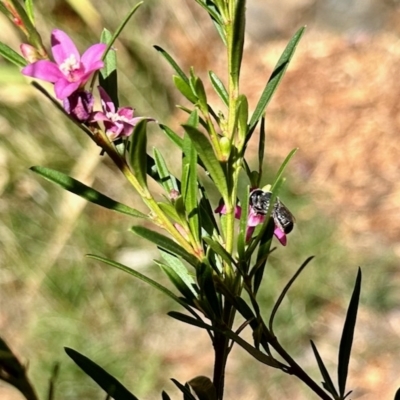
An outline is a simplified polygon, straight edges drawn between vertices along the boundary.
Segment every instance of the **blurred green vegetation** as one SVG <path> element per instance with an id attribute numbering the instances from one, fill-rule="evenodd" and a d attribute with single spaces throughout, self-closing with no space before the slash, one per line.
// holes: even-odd
<path id="1" fill-rule="evenodd" d="M 43 165 L 68 173 L 93 185 L 107 195 L 140 208 L 139 200 L 105 157 L 99 157 L 97 149 L 41 95 L 30 88 L 17 70 L 0 59 L 0 300 L 2 307 L 0 334 L 21 358 L 29 363 L 30 376 L 39 393 L 44 397 L 54 363 L 61 362 L 61 370 L 56 389 L 58 399 L 101 398 L 101 390 L 70 361 L 63 350 L 64 346 L 72 347 L 91 358 L 120 380 L 139 397 L 154 398 L 164 389 L 174 394 L 169 378 L 185 381 L 196 375 L 213 373 L 211 351 L 201 333 L 197 338 L 192 329 L 169 320 L 165 313 L 173 307 L 167 298 L 120 272 L 86 259 L 85 253 L 94 253 L 126 262 L 153 278 L 168 284 L 160 271 L 150 261 L 158 256 L 149 246 L 126 231 L 136 222 L 91 205 L 86 206 L 78 199 L 36 176 L 27 169 L 33 165 Z M 343 319 L 359 264 L 365 270 L 362 305 L 374 311 L 385 312 L 392 309 L 399 300 L 391 278 L 397 259 L 388 247 L 359 250 L 336 235 L 334 230 L 341 221 L 325 215 L 301 189 L 302 180 L 292 171 L 280 197 L 298 219 L 287 248 L 279 247 L 271 256 L 260 297 L 269 311 L 288 280 L 309 255 L 316 256 L 289 292 L 277 315 L 276 328 L 284 344 L 316 373 L 315 365 L 308 359 L 310 337 L 319 344 L 324 341 L 332 313 Z M 151 46 L 157 43 L 167 48 L 172 38 L 163 33 L 163 27 L 167 26 L 172 10 L 154 1 L 147 1 L 126 28 L 118 44 L 120 104 L 134 106 L 139 115 L 149 115 L 167 123 L 176 123 L 174 105 L 177 100 L 171 88 L 170 71 Z M 57 27 L 69 33 L 82 49 L 96 41 L 103 26 L 113 31 L 132 5 L 131 1 L 107 2 L 102 0 L 95 3 L 96 8 L 82 1 L 79 10 L 73 2 L 38 1 L 38 21 L 46 43 L 52 28 Z M 234 353 L 233 370 L 228 369 L 227 390 L 230 398 L 243 398 L 250 393 L 270 399 L 284 381 L 287 395 L 295 393 L 298 383 L 254 362 L 238 348 Z M 157 129 L 153 128 L 151 141 L 162 147 L 173 166 L 174 155 Z M 271 178 L 281 159 L 266 166 Z M 333 364 L 336 356 L 329 353 L 328 365 Z M 7 43 L 7 38 L 0 33 L 0 40 Z M 339 332 L 333 345 L 333 350 L 340 338 Z M 271 385 L 265 376 L 275 379 Z M 17 38 L 12 43 L 17 48 Z"/>

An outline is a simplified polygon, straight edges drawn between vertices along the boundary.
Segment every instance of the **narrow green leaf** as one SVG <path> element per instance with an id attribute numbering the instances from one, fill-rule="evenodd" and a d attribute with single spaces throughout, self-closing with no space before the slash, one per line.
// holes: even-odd
<path id="1" fill-rule="evenodd" d="M 179 76 L 175 75 L 173 77 L 173 81 L 176 87 L 183 96 L 188 99 L 191 103 L 195 104 L 198 100 L 196 96 L 193 92 L 192 89 L 188 83 Z"/>
<path id="2" fill-rule="evenodd" d="M 265 87 L 250 121 L 249 126 L 249 136 L 251 135 L 255 128 L 258 122 L 262 116 L 269 102 L 277 88 L 282 79 L 291 60 L 293 56 L 297 46 L 305 30 L 305 27 L 300 28 L 289 42 L 277 63 L 271 76 L 266 86 Z"/>
<path id="3" fill-rule="evenodd" d="M 174 188 L 174 190 L 178 190 L 178 186 L 176 180 L 174 176 L 170 174 L 169 170 L 163 157 L 159 150 L 156 148 L 153 149 L 154 154 L 154 158 L 159 176 L 161 178 L 161 182 L 163 186 L 167 193 L 170 193 Z"/>
<path id="4" fill-rule="evenodd" d="M 272 333 L 273 331 L 273 324 L 276 313 L 286 294 L 292 285 L 300 274 L 308 264 L 314 257 L 315 256 L 310 256 L 312 257 L 308 257 L 305 261 L 299 268 L 293 276 L 286 285 L 283 290 L 281 294 L 275 304 L 271 313 L 271 315 L 269 321 L 269 329 Z"/>
<path id="5" fill-rule="evenodd" d="M 261 178 L 263 170 L 263 166 L 265 149 L 265 139 L 266 135 L 265 130 L 265 117 L 264 115 L 261 119 L 260 133 L 259 136 L 258 157 L 258 161 L 259 165 L 258 172 L 259 179 Z M 259 180 L 258 183 L 257 188 L 259 185 Z"/>
<path id="6" fill-rule="evenodd" d="M 184 249 L 179 245 L 171 239 L 159 233 L 146 228 L 141 226 L 135 226 L 131 228 L 132 232 L 150 241 L 159 247 L 176 255 L 177 256 L 182 258 L 186 261 L 191 265 L 195 267 L 199 266 L 199 260 L 194 256 L 190 254 Z"/>
<path id="7" fill-rule="evenodd" d="M 138 400 L 138 398 L 128 391 L 120 382 L 101 367 L 85 356 L 74 350 L 65 346 L 65 351 L 70 358 L 90 377 L 111 397 L 116 400 Z"/>
<path id="8" fill-rule="evenodd" d="M 120 24 L 117 29 L 112 36 L 109 42 L 104 54 L 103 55 L 103 60 L 105 60 L 108 54 L 114 43 L 121 33 L 124 28 L 131 18 L 142 4 L 143 4 L 143 0 L 132 7 L 132 8 Z"/>
<path id="9" fill-rule="evenodd" d="M 276 190 L 278 186 L 283 174 L 286 167 L 296 152 L 297 152 L 298 148 L 295 148 L 290 152 L 281 165 L 279 169 L 275 178 L 274 183 L 272 186 L 271 191 L 277 194 L 277 192 Z"/>
<path id="10" fill-rule="evenodd" d="M 130 150 L 129 152 L 130 164 L 135 175 L 138 181 L 142 188 L 147 188 L 147 120 L 141 120 L 135 127 L 133 133 L 130 137 Z"/>
<path id="11" fill-rule="evenodd" d="M 209 237 L 204 237 L 202 238 L 213 251 L 218 255 L 227 263 L 233 266 L 236 265 L 234 258 L 227 252 L 219 242 L 215 241 Z"/>
<path id="12" fill-rule="evenodd" d="M 311 346 L 313 351 L 320 371 L 324 381 L 323 384 L 324 388 L 336 398 L 338 398 L 339 397 L 328 371 L 327 370 L 317 348 L 312 340 L 310 340 Z"/>
<path id="13" fill-rule="evenodd" d="M 347 377 L 352 345 L 354 336 L 354 332 L 357 316 L 361 287 L 362 276 L 361 269 L 359 268 L 354 288 L 347 312 L 339 348 L 338 365 L 338 384 L 340 396 L 343 397 L 345 393 Z"/>
<path id="14" fill-rule="evenodd" d="M 146 164 L 147 174 L 149 176 L 162 186 L 163 186 L 163 180 L 160 176 L 158 172 L 155 160 L 151 156 L 147 154 L 146 160 Z M 171 176 L 174 182 L 176 182 L 178 192 L 182 191 L 181 190 L 181 184 L 179 180 L 174 176 L 173 177 L 171 173 Z"/>
<path id="15" fill-rule="evenodd" d="M 208 199 L 204 195 L 204 191 L 200 186 L 200 189 L 203 195 L 200 200 L 199 205 L 199 214 L 201 221 L 202 236 L 208 234 L 208 236 L 213 237 L 219 235 L 219 229 L 217 223 L 215 219 L 215 214 L 213 209 L 212 209 Z"/>
<path id="16" fill-rule="evenodd" d="M 220 163 L 219 162 L 216 157 L 212 146 L 208 139 L 197 129 L 187 124 L 182 126 L 183 127 L 192 140 L 196 150 L 200 157 L 207 171 L 210 175 L 223 198 L 227 198 L 228 194 L 228 190 L 225 175 Z"/>
<path id="17" fill-rule="evenodd" d="M 240 194 L 241 202 L 241 213 L 239 229 L 238 242 L 237 247 L 240 261 L 244 259 L 246 242 L 247 224 L 249 208 L 249 198 L 250 188 L 247 186 L 245 194 Z"/>
<path id="18" fill-rule="evenodd" d="M 197 296 L 199 289 L 192 275 L 188 271 L 184 264 L 176 257 L 164 251 L 160 250 L 162 258 L 164 259 L 170 269 L 174 271 L 174 272 L 181 280 L 191 293 L 193 298 Z"/>
<path id="19" fill-rule="evenodd" d="M 106 56 L 103 59 L 104 63 L 104 67 L 100 70 L 99 81 L 100 86 L 103 88 L 110 97 L 116 108 L 119 106 L 118 93 L 117 65 L 117 60 L 116 51 L 108 51 Z M 103 29 L 100 40 L 101 42 L 107 44 L 112 40 L 112 35 L 107 29 Z"/>
<path id="20" fill-rule="evenodd" d="M 196 398 L 191 394 L 190 389 L 188 386 L 189 385 L 183 385 L 179 382 L 176 380 L 172 378 L 171 380 L 181 391 L 184 395 L 183 400 L 196 400 Z"/>
<path id="21" fill-rule="evenodd" d="M 178 297 L 172 292 L 168 289 L 155 281 L 140 273 L 131 268 L 119 263 L 109 259 L 97 255 L 89 254 L 88 253 L 87 257 L 104 263 L 127 273 L 147 284 L 151 286 L 161 292 L 165 295 L 170 298 L 183 307 L 192 314 L 196 318 L 200 318 L 194 310 L 182 299 Z"/>
<path id="22" fill-rule="evenodd" d="M 159 126 L 164 132 L 168 138 L 180 148 L 182 148 L 183 140 L 179 135 L 178 135 L 171 129 L 165 125 L 161 124 L 159 124 Z"/>
<path id="23" fill-rule="evenodd" d="M 25 6 L 27 14 L 32 24 L 34 25 L 34 15 L 33 0 L 25 0 Z"/>
<path id="24" fill-rule="evenodd" d="M 0 55 L 4 57 L 6 59 L 11 62 L 18 67 L 22 68 L 23 67 L 27 66 L 27 61 L 19 54 L 12 49 L 12 48 L 5 44 L 0 42 Z"/>
<path id="25" fill-rule="evenodd" d="M 196 243 L 200 243 L 200 228 L 198 204 L 198 191 L 197 168 L 197 153 L 193 144 L 188 135 L 185 133 L 182 150 L 184 154 L 182 162 L 182 194 L 189 224 L 191 232 L 195 239 Z M 197 112 L 191 114 L 191 118 L 196 118 Z"/>
<path id="26" fill-rule="evenodd" d="M 238 86 L 239 79 L 242 60 L 244 43 L 245 31 L 245 19 L 246 13 L 245 8 L 246 4 L 246 0 L 236 0 L 232 30 L 233 33 L 231 46 L 231 62 L 232 64 L 230 69 L 231 73 L 231 77 L 236 86 Z"/>
<path id="27" fill-rule="evenodd" d="M 162 55 L 168 62 L 172 67 L 181 79 L 188 85 L 189 85 L 189 80 L 185 73 L 183 71 L 178 65 L 175 61 L 165 50 L 158 46 L 154 46 L 155 49 L 162 54 Z"/>
<path id="28" fill-rule="evenodd" d="M 248 101 L 246 96 L 244 95 L 240 95 L 238 99 L 238 108 L 237 112 L 238 124 L 238 132 L 239 138 L 241 145 L 245 145 L 245 139 L 247 135 L 247 131 L 248 127 L 247 125 L 248 117 Z"/>
<path id="29" fill-rule="evenodd" d="M 203 83 L 199 77 L 196 77 L 195 82 L 195 92 L 198 99 L 198 104 L 200 108 L 200 109 L 204 114 L 208 114 L 208 109 L 207 98 L 205 90 Z"/>
<path id="30" fill-rule="evenodd" d="M 235 299 L 237 307 L 238 310 L 243 317 L 247 320 L 255 320 L 256 317 L 251 309 L 245 301 L 245 300 L 238 296 L 236 296 Z"/>
<path id="31" fill-rule="evenodd" d="M 229 96 L 227 91 L 223 83 L 214 72 L 210 71 L 209 72 L 209 77 L 213 87 L 215 91 L 220 98 L 227 107 L 228 107 L 229 101 Z"/>
<path id="32" fill-rule="evenodd" d="M 204 295 L 210 307 L 210 311 L 214 314 L 217 319 L 220 320 L 222 315 L 220 298 L 219 298 L 217 293 L 215 287 L 212 274 L 214 273 L 210 265 L 203 263 L 196 269 L 197 275 L 197 279 L 200 289 L 200 293 Z"/>
<path id="33" fill-rule="evenodd" d="M 162 400 L 171 400 L 170 396 L 164 391 L 162 393 Z"/>
<path id="34" fill-rule="evenodd" d="M 147 219 L 148 216 L 134 209 L 116 201 L 102 194 L 96 190 L 82 183 L 67 175 L 55 170 L 48 168 L 37 166 L 29 168 L 34 172 L 40 175 L 49 181 L 57 184 L 68 191 L 77 195 L 85 199 L 90 202 L 111 210 L 132 216 Z"/>

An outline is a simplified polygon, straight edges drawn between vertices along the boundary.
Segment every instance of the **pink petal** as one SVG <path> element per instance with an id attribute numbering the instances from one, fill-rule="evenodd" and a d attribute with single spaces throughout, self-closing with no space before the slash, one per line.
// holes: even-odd
<path id="1" fill-rule="evenodd" d="M 102 68 L 104 64 L 102 60 L 101 60 L 104 53 L 108 45 L 101 43 L 97 44 L 93 45 L 87 49 L 84 53 L 81 58 L 81 63 L 84 65 L 86 73 L 87 72 L 95 70 Z"/>
<path id="2" fill-rule="evenodd" d="M 60 30 L 56 29 L 52 31 L 51 38 L 52 53 L 55 60 L 58 65 L 62 64 L 64 61 L 72 55 L 74 55 L 77 61 L 80 62 L 80 55 L 75 45 L 69 36 L 64 32 Z"/>
<path id="3" fill-rule="evenodd" d="M 286 246 L 287 242 L 287 238 L 285 233 L 281 231 L 281 229 L 277 227 L 275 227 L 274 234 L 275 236 L 283 246 Z"/>
<path id="4" fill-rule="evenodd" d="M 255 213 L 252 209 L 250 209 L 248 217 L 247 225 L 250 227 L 254 227 L 258 225 L 263 223 L 265 219 L 265 215 Z"/>
<path id="5" fill-rule="evenodd" d="M 226 208 L 225 204 L 221 204 L 213 211 L 216 213 L 222 214 L 226 214 Z"/>
<path id="6" fill-rule="evenodd" d="M 119 109 L 117 113 L 119 115 L 126 118 L 127 119 L 132 119 L 133 117 L 133 109 L 130 107 L 123 107 Z"/>
<path id="7" fill-rule="evenodd" d="M 80 84 L 80 82 L 70 82 L 65 79 L 60 79 L 55 83 L 54 88 L 55 92 L 58 99 L 62 100 L 69 96 L 79 88 Z"/>
<path id="8" fill-rule="evenodd" d="M 28 65 L 21 70 L 22 74 L 32 77 L 44 80 L 45 81 L 54 83 L 63 78 L 63 75 L 56 64 L 50 61 L 46 60 L 41 60 Z"/>
<path id="9" fill-rule="evenodd" d="M 248 242 L 250 240 L 255 229 L 255 227 L 249 226 L 248 226 L 246 230 L 246 242 Z"/>
<path id="10" fill-rule="evenodd" d="M 92 121 L 109 121 L 109 118 L 102 112 L 99 111 L 92 114 L 91 122 Z"/>
<path id="11" fill-rule="evenodd" d="M 115 113 L 115 106 L 111 99 L 105 90 L 100 86 L 98 88 L 101 99 L 102 107 L 105 112 L 108 112 Z"/>

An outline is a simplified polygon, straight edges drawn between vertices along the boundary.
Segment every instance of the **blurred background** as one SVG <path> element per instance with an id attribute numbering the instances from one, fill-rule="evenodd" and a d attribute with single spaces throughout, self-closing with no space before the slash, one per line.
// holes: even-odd
<path id="1" fill-rule="evenodd" d="M 280 247 L 273 254 L 261 295 L 267 311 L 297 267 L 310 255 L 316 256 L 287 295 L 277 319 L 278 336 L 314 378 L 321 381 L 308 341 L 314 340 L 331 372 L 335 372 L 340 334 L 358 266 L 363 269 L 363 287 L 348 385 L 353 391 L 352 399 L 392 398 L 400 383 L 400 274 L 400 170 L 399 109 L 400 87 L 400 7 L 395 0 L 248 0 L 247 35 L 241 89 L 253 109 L 275 64 L 291 36 L 300 26 L 309 25 L 284 79 L 267 111 L 266 184 L 291 149 L 300 147 L 287 172 L 287 182 L 280 197 L 298 221 L 286 248 Z M 169 285 L 152 260 L 158 257 L 156 249 L 127 232 L 136 221 L 86 203 L 35 175 L 27 168 L 36 164 L 61 170 L 116 199 L 145 211 L 138 198 L 110 163 L 87 138 L 68 121 L 11 65 L 0 59 L 0 335 L 29 367 L 29 375 L 40 396 L 44 397 L 54 363 L 61 363 L 56 389 L 57 399 L 104 399 L 104 394 L 64 353 L 63 346 L 71 347 L 93 359 L 125 384 L 139 399 L 159 398 L 163 388 L 173 397 L 176 393 L 170 377 L 184 382 L 198 375 L 212 376 L 212 352 L 206 334 L 168 318 L 165 313 L 177 307 L 157 292 L 125 274 L 85 258 L 85 254 L 94 253 L 115 259 Z M 185 117 L 174 105 L 187 103 L 172 87 L 172 71 L 152 46 L 157 44 L 172 54 L 186 71 L 192 65 L 205 82 L 210 69 L 226 81 L 225 54 L 210 20 L 194 0 L 147 0 L 122 33 L 116 45 L 118 55 L 120 104 L 134 106 L 138 115 L 151 116 L 178 130 Z M 81 51 L 97 41 L 104 26 L 113 32 L 135 2 L 130 1 L 46 0 L 36 3 L 37 24 L 47 46 L 51 30 L 56 27 L 69 33 Z M 226 381 L 226 399 L 300 399 L 312 398 L 300 382 L 253 361 L 243 350 L 235 348 L 228 366 Z M 17 50 L 22 39 L 10 23 L 0 15 L 0 40 Z M 155 125 L 150 131 L 150 146 L 161 146 L 172 166 L 177 155 Z M 0 399 L 19 399 L 18 394 L 2 384 Z M 257 155 L 257 137 L 248 152 Z M 210 102 L 218 109 L 222 105 L 210 94 Z"/>

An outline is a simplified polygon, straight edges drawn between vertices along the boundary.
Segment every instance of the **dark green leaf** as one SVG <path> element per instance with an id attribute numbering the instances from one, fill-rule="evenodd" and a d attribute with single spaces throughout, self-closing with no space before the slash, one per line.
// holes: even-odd
<path id="1" fill-rule="evenodd" d="M 203 239 L 206 244 L 218 255 L 227 263 L 233 266 L 235 265 L 235 261 L 231 254 L 228 253 L 222 245 L 218 242 L 209 237 L 204 236 Z"/>
<path id="2" fill-rule="evenodd" d="M 106 56 L 103 59 L 104 63 L 104 67 L 100 70 L 99 81 L 100 86 L 103 88 L 110 97 L 116 108 L 119 106 L 118 93 L 117 66 L 117 62 L 116 51 L 113 50 L 108 52 Z M 101 43 L 108 44 L 112 39 L 112 35 L 107 29 L 103 29 L 101 37 Z"/>
<path id="3" fill-rule="evenodd" d="M 237 307 L 237 309 L 243 317 L 247 320 L 254 320 L 255 318 L 255 316 L 252 310 L 242 298 L 238 296 L 236 296 L 235 299 Z"/>
<path id="4" fill-rule="evenodd" d="M 283 290 L 281 294 L 275 304 L 271 313 L 270 319 L 269 322 L 269 329 L 272 333 L 273 331 L 273 324 L 276 313 L 286 294 L 292 285 L 300 274 L 308 264 L 314 257 L 315 256 L 311 256 L 306 259 L 306 260 L 299 268 L 293 276 L 286 285 Z"/>
<path id="5" fill-rule="evenodd" d="M 260 179 L 262 175 L 263 170 L 263 166 L 265 149 L 265 136 L 266 138 L 265 129 L 265 117 L 264 115 L 261 119 L 260 133 L 259 136 L 258 157 L 259 168 L 258 173 L 259 179 Z M 259 185 L 259 181 L 258 179 L 258 181 L 257 188 Z"/>
<path id="6" fill-rule="evenodd" d="M 348 372 L 348 368 L 353 340 L 359 302 L 362 276 L 361 269 L 359 268 L 354 288 L 347 312 L 339 348 L 338 365 L 338 384 L 340 396 L 343 397 L 345 393 Z"/>
<path id="7" fill-rule="evenodd" d="M 189 381 L 188 383 L 197 396 L 198 400 L 217 400 L 216 388 L 212 382 L 208 377 L 202 376 L 197 376 Z"/>
<path id="8" fill-rule="evenodd" d="M 210 307 L 210 311 L 214 314 L 217 319 L 221 319 L 222 314 L 221 307 L 221 303 L 217 293 L 215 287 L 212 274 L 213 274 L 213 270 L 208 264 L 202 263 L 197 269 L 197 280 L 200 287 L 201 294 L 205 296 Z"/>
<path id="9" fill-rule="evenodd" d="M 165 125 L 161 124 L 159 124 L 159 126 L 164 132 L 170 140 L 174 143 L 180 148 L 182 148 L 183 141 L 181 137 L 177 135 L 174 131 Z"/>
<path id="10" fill-rule="evenodd" d="M 105 391 L 109 395 L 116 400 L 139 400 L 131 393 L 115 378 L 98 365 L 85 356 L 74 350 L 65 346 L 65 351 L 71 359 Z"/>
<path id="11" fill-rule="evenodd" d="M 131 228 L 132 232 L 150 241 L 159 247 L 179 257 L 181 257 L 191 265 L 195 267 L 199 264 L 199 260 L 194 256 L 190 254 L 183 248 L 171 239 L 159 233 L 146 228 L 141 226 L 135 226 Z"/>
<path id="12" fill-rule="evenodd" d="M 135 176 L 142 188 L 147 188 L 147 120 L 141 120 L 135 127 L 133 133 L 130 137 L 130 150 L 129 152 L 130 164 L 135 175 Z"/>
<path id="13" fill-rule="evenodd" d="M 227 91 L 223 83 L 222 82 L 214 72 L 210 71 L 209 70 L 209 74 L 210 80 L 215 91 L 226 106 L 228 106 L 229 102 L 229 96 Z"/>
<path id="14" fill-rule="evenodd" d="M 189 85 L 189 80 L 185 73 L 183 71 L 174 60 L 165 50 L 158 46 L 154 46 L 155 49 L 162 54 L 164 58 L 165 58 L 175 71 L 182 80 L 188 85 Z"/>
<path id="15" fill-rule="evenodd" d="M 249 193 L 250 191 L 248 186 L 245 192 L 241 194 L 241 213 L 239 229 L 238 242 L 237 247 L 240 261 L 244 259 L 246 242 L 247 222 L 248 218 L 249 204 Z"/>
<path id="16" fill-rule="evenodd" d="M 174 75 L 173 77 L 173 81 L 176 87 L 183 96 L 188 99 L 191 103 L 195 104 L 197 102 L 197 98 L 189 84 L 179 76 Z"/>
<path id="17" fill-rule="evenodd" d="M 225 175 L 220 163 L 219 162 L 216 157 L 212 146 L 208 139 L 197 129 L 189 125 L 183 125 L 185 130 L 192 140 L 196 150 L 200 157 L 207 171 L 210 175 L 223 198 L 227 198 L 228 194 L 228 190 Z"/>
<path id="18" fill-rule="evenodd" d="M 88 201 L 106 208 L 115 211 L 135 217 L 148 219 L 148 216 L 134 209 L 116 201 L 102 194 L 94 189 L 89 187 L 67 175 L 49 168 L 35 166 L 30 168 L 33 172 L 37 173 L 46 179 L 83 198 Z"/>
<path id="19" fill-rule="evenodd" d="M 262 94 L 250 121 L 249 126 L 249 137 L 254 130 L 258 122 L 262 116 L 269 102 L 283 77 L 290 62 L 293 56 L 297 46 L 304 32 L 305 27 L 301 27 L 296 33 L 290 41 L 281 56 L 277 63 L 271 76 Z"/>
<path id="20" fill-rule="evenodd" d="M 176 380 L 172 378 L 172 382 L 179 388 L 184 395 L 184 400 L 196 400 L 196 398 L 191 394 L 190 389 L 187 385 L 183 385 Z"/>
<path id="21" fill-rule="evenodd" d="M 231 78 L 236 86 L 238 86 L 239 79 L 242 59 L 243 53 L 244 39 L 245 33 L 245 19 L 246 11 L 245 13 L 246 0 L 235 0 L 235 6 L 233 22 L 232 30 L 233 34 L 232 36 L 231 51 L 231 65 L 230 69 L 231 73 Z"/>
<path id="22" fill-rule="evenodd" d="M 7 45 L 3 43 L 0 42 L 0 55 L 17 66 L 21 68 L 26 66 L 27 65 L 27 61 L 20 55 Z"/>
<path id="23" fill-rule="evenodd" d="M 168 394 L 164 391 L 162 393 L 162 400 L 171 400 L 171 399 Z"/>
<path id="24" fill-rule="evenodd" d="M 323 384 L 324 388 L 336 398 L 338 398 L 339 397 L 331 378 L 318 351 L 317 347 L 315 345 L 312 340 L 310 340 L 312 349 L 314 353 L 320 371 L 324 381 Z"/>

